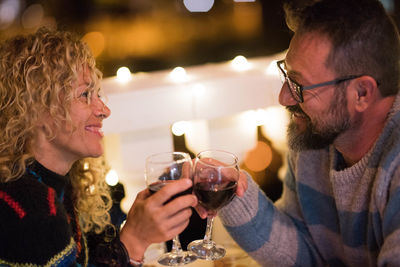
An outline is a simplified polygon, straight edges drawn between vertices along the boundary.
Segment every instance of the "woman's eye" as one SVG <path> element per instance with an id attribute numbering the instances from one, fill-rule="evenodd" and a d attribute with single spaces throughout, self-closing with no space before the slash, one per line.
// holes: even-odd
<path id="1" fill-rule="evenodd" d="M 90 96 L 90 92 L 88 91 L 84 91 L 80 96 L 80 97 L 89 98 Z"/>

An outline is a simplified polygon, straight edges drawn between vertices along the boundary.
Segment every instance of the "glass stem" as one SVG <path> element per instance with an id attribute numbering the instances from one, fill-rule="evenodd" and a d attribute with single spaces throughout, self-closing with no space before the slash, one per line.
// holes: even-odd
<path id="1" fill-rule="evenodd" d="M 206 230 L 203 243 L 210 245 L 208 244 L 212 243 L 211 239 L 212 229 L 213 224 L 214 216 L 208 216 L 207 219 L 207 223 Z"/>
<path id="2" fill-rule="evenodd" d="M 179 238 L 179 235 L 177 235 L 173 238 L 172 243 L 172 247 L 171 252 L 178 255 L 182 254 L 182 250 L 181 245 Z"/>

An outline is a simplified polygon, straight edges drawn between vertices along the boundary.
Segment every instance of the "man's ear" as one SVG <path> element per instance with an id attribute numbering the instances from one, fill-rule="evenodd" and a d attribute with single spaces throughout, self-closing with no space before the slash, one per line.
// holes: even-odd
<path id="1" fill-rule="evenodd" d="M 378 97 L 380 93 L 378 87 L 376 80 L 370 76 L 365 75 L 358 78 L 354 79 L 351 85 L 352 87 L 353 92 L 355 96 L 355 107 L 356 111 L 361 112 L 362 112 L 367 109 L 370 104 Z"/>

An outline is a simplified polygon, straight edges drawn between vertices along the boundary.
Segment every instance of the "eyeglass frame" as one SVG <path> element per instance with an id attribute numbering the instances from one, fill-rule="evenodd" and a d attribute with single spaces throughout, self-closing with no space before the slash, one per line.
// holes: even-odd
<path id="1" fill-rule="evenodd" d="M 336 85 L 346 81 L 358 78 L 364 75 L 350 75 L 345 77 L 337 78 L 333 80 L 320 83 L 307 86 L 303 86 L 294 81 L 288 77 L 286 69 L 285 69 L 280 65 L 284 64 L 285 60 L 280 60 L 276 62 L 278 68 L 280 72 L 283 76 L 285 80 L 286 83 L 288 84 L 289 90 L 292 96 L 298 103 L 302 103 L 304 102 L 303 93 L 304 90 L 308 90 L 330 85 Z"/>

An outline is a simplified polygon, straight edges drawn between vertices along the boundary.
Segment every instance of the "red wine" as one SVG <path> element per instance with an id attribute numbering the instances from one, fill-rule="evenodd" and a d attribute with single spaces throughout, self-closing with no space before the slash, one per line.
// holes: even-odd
<path id="1" fill-rule="evenodd" d="M 163 181 L 165 182 L 160 181 L 158 182 L 156 182 L 149 185 L 148 188 L 151 194 L 153 194 L 160 190 L 166 185 L 170 182 L 168 181 Z M 173 196 L 168 200 L 164 203 L 167 203 L 173 200 L 178 197 L 188 194 L 192 194 L 193 188 L 192 186 L 184 191 L 178 193 Z M 173 180 L 169 181 L 172 182 Z"/>
<path id="2" fill-rule="evenodd" d="M 231 181 L 220 183 L 200 182 L 194 185 L 194 192 L 198 199 L 200 204 L 206 209 L 210 211 L 215 211 L 219 209 L 229 203 L 233 198 L 236 191 L 237 186 L 237 182 Z"/>

